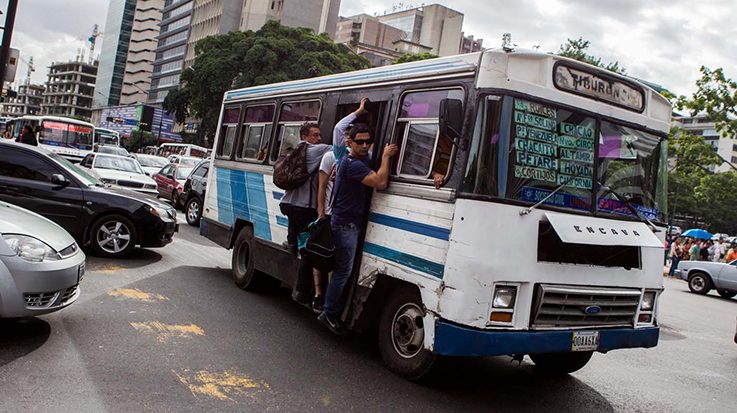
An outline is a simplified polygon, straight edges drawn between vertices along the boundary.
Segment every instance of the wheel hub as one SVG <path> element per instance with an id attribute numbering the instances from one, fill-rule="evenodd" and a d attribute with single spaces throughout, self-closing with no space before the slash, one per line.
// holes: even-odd
<path id="1" fill-rule="evenodd" d="M 411 358 L 418 354 L 422 349 L 422 345 L 424 340 L 424 329 L 422 323 L 423 311 L 415 303 L 408 303 L 401 307 L 395 315 L 392 325 L 392 342 L 395 349 L 400 356 L 406 358 Z"/>

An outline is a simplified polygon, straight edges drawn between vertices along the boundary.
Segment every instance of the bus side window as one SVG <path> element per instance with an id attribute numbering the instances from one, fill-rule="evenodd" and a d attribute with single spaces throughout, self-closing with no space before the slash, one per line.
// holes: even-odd
<path id="1" fill-rule="evenodd" d="M 240 116 L 240 107 L 226 107 L 224 111 L 222 125 L 221 123 L 220 137 L 217 154 L 217 158 L 230 159 L 232 156 L 236 138 L 236 132 Z M 180 148 L 184 150 L 186 148 Z"/>
<path id="2" fill-rule="evenodd" d="M 261 162 L 265 160 L 267 155 L 269 140 L 271 134 L 273 121 L 275 110 L 275 105 L 271 104 L 267 105 L 251 106 L 247 108 L 238 145 L 239 151 L 236 156 L 236 160 L 243 160 Z"/>
<path id="3" fill-rule="evenodd" d="M 291 102 L 283 103 L 280 107 L 278 128 L 275 142 L 271 150 L 270 160 L 272 163 L 285 151 L 296 146 L 300 140 L 299 130 L 301 125 L 306 122 L 312 122 L 317 123 L 319 119 L 321 104 L 320 100 L 311 100 L 313 101 Z"/>
<path id="4" fill-rule="evenodd" d="M 393 141 L 400 146 L 400 154 L 392 171 L 394 175 L 416 179 L 431 180 L 438 176 L 442 181 L 449 171 L 453 156 L 453 146 L 452 141 L 448 136 L 439 136 L 439 106 L 442 99 L 450 98 L 463 100 L 463 89 L 445 89 L 410 92 L 402 96 L 400 111 L 395 129 Z"/>

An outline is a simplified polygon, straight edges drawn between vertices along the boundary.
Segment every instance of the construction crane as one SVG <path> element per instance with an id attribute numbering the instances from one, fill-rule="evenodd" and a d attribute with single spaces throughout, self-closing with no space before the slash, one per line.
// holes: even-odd
<path id="1" fill-rule="evenodd" d="M 19 57 L 21 61 L 27 65 L 27 75 L 25 80 L 25 84 L 28 85 L 31 83 L 31 76 L 32 72 L 35 72 L 35 67 L 33 61 L 33 56 L 31 56 L 27 62 L 23 57 Z"/>
<path id="2" fill-rule="evenodd" d="M 91 36 L 87 39 L 90 44 L 89 56 L 89 60 L 88 63 L 92 65 L 94 62 L 94 52 L 96 43 L 96 39 L 101 36 L 102 36 L 103 32 L 99 31 L 99 27 L 96 23 L 93 28 Z"/>

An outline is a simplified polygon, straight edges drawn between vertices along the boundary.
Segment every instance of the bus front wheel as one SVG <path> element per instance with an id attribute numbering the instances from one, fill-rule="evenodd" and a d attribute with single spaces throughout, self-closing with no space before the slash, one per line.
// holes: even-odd
<path id="1" fill-rule="evenodd" d="M 424 312 L 418 292 L 410 288 L 400 288 L 392 293 L 384 306 L 379 323 L 378 336 L 379 347 L 382 357 L 388 368 L 398 375 L 410 380 L 416 381 L 426 377 L 431 370 L 436 360 L 436 355 L 424 348 Z"/>
<path id="2" fill-rule="evenodd" d="M 536 370 L 549 374 L 566 374 L 574 372 L 582 368 L 588 363 L 594 352 L 571 352 L 569 353 L 550 353 L 530 354 L 529 356 L 535 364 Z"/>
<path id="3" fill-rule="evenodd" d="M 279 281 L 262 272 L 255 269 L 254 261 L 255 247 L 253 232 L 252 228 L 245 227 L 240 230 L 233 247 L 232 260 L 232 275 L 236 285 L 241 288 L 248 291 L 261 292 L 269 291 L 276 288 L 280 285 Z"/>

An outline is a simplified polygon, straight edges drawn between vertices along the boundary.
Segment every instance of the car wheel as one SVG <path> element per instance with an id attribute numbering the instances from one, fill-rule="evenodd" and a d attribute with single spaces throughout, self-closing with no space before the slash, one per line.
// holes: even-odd
<path id="1" fill-rule="evenodd" d="M 180 197 L 178 191 L 174 190 L 173 189 L 171 197 L 171 201 L 173 205 L 173 206 L 177 211 L 180 207 Z"/>
<path id="2" fill-rule="evenodd" d="M 402 377 L 413 381 L 420 380 L 427 376 L 435 363 L 437 356 L 424 348 L 424 339 L 425 335 L 424 320 L 425 313 L 418 293 L 411 288 L 403 287 L 393 292 L 384 306 L 379 323 L 378 334 L 378 343 L 383 360 L 390 370 Z"/>
<path id="3" fill-rule="evenodd" d="M 726 298 L 732 298 L 736 296 L 737 295 L 737 291 L 734 291 L 722 289 L 717 289 L 717 292 L 721 297 Z"/>
<path id="4" fill-rule="evenodd" d="M 188 224 L 192 226 L 199 226 L 199 224 L 202 212 L 202 202 L 196 197 L 192 197 L 187 203 L 185 209 L 185 213 L 186 219 Z"/>
<path id="5" fill-rule="evenodd" d="M 93 250 L 100 256 L 111 258 L 117 258 L 124 257 L 130 254 L 135 247 L 137 239 L 137 235 L 135 226 L 127 217 L 115 214 L 104 216 L 97 220 L 92 227 L 90 235 Z"/>
<path id="6" fill-rule="evenodd" d="M 582 368 L 588 363 L 594 352 L 571 352 L 569 353 L 550 353 L 530 354 L 529 356 L 535 364 L 535 370 L 545 374 L 561 375 L 574 372 Z"/>
<path id="7" fill-rule="evenodd" d="M 695 273 L 690 275 L 688 281 L 688 286 L 691 292 L 698 294 L 705 295 L 710 291 L 712 287 L 710 278 L 704 273 L 700 272 Z"/>
<path id="8" fill-rule="evenodd" d="M 232 275 L 236 285 L 244 290 L 258 292 L 266 292 L 275 289 L 280 285 L 280 281 L 262 272 L 255 269 L 254 260 L 254 244 L 253 230 L 249 226 L 241 229 L 235 242 L 232 255 Z"/>

